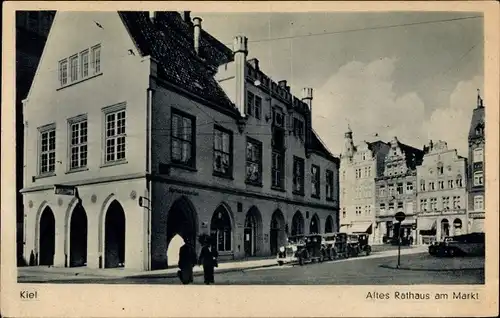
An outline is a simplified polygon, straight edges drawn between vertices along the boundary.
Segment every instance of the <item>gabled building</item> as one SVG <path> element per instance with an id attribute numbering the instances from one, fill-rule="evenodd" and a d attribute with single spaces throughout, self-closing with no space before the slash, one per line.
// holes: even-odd
<path id="1" fill-rule="evenodd" d="M 468 228 L 469 222 L 467 214 L 467 189 L 465 180 L 467 175 L 467 161 L 464 157 L 459 156 L 456 149 L 448 149 L 447 143 L 443 141 L 439 141 L 435 143 L 431 141 L 426 149 L 426 153 L 421 166 L 417 167 L 417 178 L 418 182 L 417 193 L 418 210 L 417 231 L 416 243 L 424 244 L 428 244 L 434 241 L 441 241 L 444 237 L 468 233 Z"/>
<path id="2" fill-rule="evenodd" d="M 468 137 L 468 164 L 467 187 L 469 196 L 468 205 L 469 216 L 471 221 L 470 232 L 484 232 L 485 208 L 485 175 L 486 177 L 485 167 L 485 107 L 482 99 L 478 92 L 477 101 L 477 105 L 473 112 Z"/>
<path id="3" fill-rule="evenodd" d="M 288 235 L 338 231 L 338 179 L 339 159 L 330 154 L 311 126 L 313 90 L 305 87 L 302 97 L 293 96 L 286 81 L 275 82 L 259 68 L 258 59 L 248 60 L 248 40 L 242 36 L 235 37 L 232 50 L 202 30 L 201 18 L 191 19 L 188 12 L 57 12 L 28 97 L 24 102 L 25 140 L 24 199 L 26 232 L 24 256 L 34 264 L 64 266 L 86 266 L 94 268 L 122 267 L 146 270 L 177 266 L 178 249 L 183 240 L 190 240 L 200 249 L 197 238 L 202 233 L 211 234 L 221 258 L 232 259 L 275 254 Z"/>
<path id="4" fill-rule="evenodd" d="M 340 173 L 340 192 L 341 230 L 346 232 L 355 233 L 366 233 L 371 234 L 369 237 L 371 243 L 375 243 L 376 216 L 376 204 L 375 179 L 383 175 L 385 157 L 391 147 L 386 143 L 381 141 L 369 142 L 364 141 L 355 146 L 354 144 L 352 131 L 349 127 L 344 137 L 345 144 L 343 152 L 341 156 Z"/>
<path id="5" fill-rule="evenodd" d="M 375 241 L 381 243 L 388 241 L 398 237 L 398 233 L 403 237 L 411 236 L 416 238 L 416 201 L 417 193 L 416 189 L 417 179 L 417 166 L 421 165 L 424 154 L 424 151 L 402 143 L 395 137 L 389 142 L 390 147 L 389 151 L 385 157 L 383 175 L 377 176 L 375 180 L 376 186 L 376 222 Z M 394 218 L 396 213 L 401 211 L 406 214 L 406 218 L 401 224 L 401 229 L 399 224 Z"/>

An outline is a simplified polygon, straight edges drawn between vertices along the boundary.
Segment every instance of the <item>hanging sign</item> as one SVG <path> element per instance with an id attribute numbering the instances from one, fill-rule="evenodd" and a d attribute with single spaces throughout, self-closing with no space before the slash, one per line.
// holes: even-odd
<path id="1" fill-rule="evenodd" d="M 65 195 L 74 196 L 76 192 L 76 188 L 75 186 L 65 185 L 54 185 L 54 193 L 57 195 Z"/>

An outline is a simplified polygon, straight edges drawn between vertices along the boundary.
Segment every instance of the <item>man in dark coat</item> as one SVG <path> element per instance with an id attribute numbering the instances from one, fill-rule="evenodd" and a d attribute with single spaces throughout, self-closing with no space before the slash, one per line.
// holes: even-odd
<path id="1" fill-rule="evenodd" d="M 204 283 L 208 285 L 214 283 L 214 267 L 218 266 L 217 262 L 217 258 L 218 254 L 214 249 L 210 241 L 207 237 L 204 241 L 202 250 L 201 251 L 198 263 L 200 266 L 203 265 L 204 275 Z"/>
<path id="2" fill-rule="evenodd" d="M 179 260 L 178 265 L 180 270 L 178 273 L 179 278 L 183 284 L 188 284 L 193 282 L 193 268 L 196 264 L 197 259 L 195 250 L 192 244 L 189 239 L 186 239 L 184 245 L 180 248 L 179 253 Z"/>

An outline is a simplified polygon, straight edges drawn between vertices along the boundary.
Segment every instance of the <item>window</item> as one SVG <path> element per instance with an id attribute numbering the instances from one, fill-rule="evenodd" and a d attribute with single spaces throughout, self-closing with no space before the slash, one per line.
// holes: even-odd
<path id="1" fill-rule="evenodd" d="M 39 174 L 41 175 L 55 172 L 56 142 L 55 127 L 52 125 L 40 131 L 40 153 Z"/>
<path id="2" fill-rule="evenodd" d="M 433 211 L 437 210 L 437 198 L 431 198 L 430 201 L 430 210 Z"/>
<path id="3" fill-rule="evenodd" d="M 68 63 L 66 59 L 65 59 L 59 62 L 59 77 L 60 85 L 62 86 L 67 84 L 68 76 Z"/>
<path id="4" fill-rule="evenodd" d="M 444 181 L 440 181 L 438 182 L 439 188 L 440 190 L 444 189 Z"/>
<path id="5" fill-rule="evenodd" d="M 435 183 L 434 182 L 430 182 L 429 185 L 429 190 L 431 191 L 435 190 Z"/>
<path id="6" fill-rule="evenodd" d="M 71 82 L 74 82 L 78 80 L 78 56 L 76 55 L 71 57 L 70 58 L 70 74 Z"/>
<path id="7" fill-rule="evenodd" d="M 474 186 L 479 186 L 483 185 L 484 180 L 483 179 L 483 172 L 481 171 L 474 173 L 474 180 L 473 182 Z"/>
<path id="8" fill-rule="evenodd" d="M 398 210 L 404 209 L 403 208 L 403 202 L 398 202 L 397 206 Z"/>
<path id="9" fill-rule="evenodd" d="M 312 164 L 311 169 L 312 189 L 312 194 L 310 194 L 314 197 L 319 197 L 320 195 L 320 168 L 317 166 Z"/>
<path id="10" fill-rule="evenodd" d="M 477 148 L 473 150 L 473 162 L 483 162 L 484 155 L 483 150 L 483 148 Z"/>
<path id="11" fill-rule="evenodd" d="M 250 183 L 260 185 L 262 181 L 262 145 L 259 141 L 248 138 L 247 137 L 246 156 L 246 181 Z"/>
<path id="12" fill-rule="evenodd" d="M 89 52 L 87 49 L 80 54 L 81 76 L 83 78 L 84 78 L 88 77 L 89 73 Z"/>
<path id="13" fill-rule="evenodd" d="M 343 218 L 346 218 L 346 208 L 343 208 L 342 210 L 342 214 Z"/>
<path id="14" fill-rule="evenodd" d="M 461 187 L 463 186 L 462 182 L 462 178 L 460 174 L 459 176 L 458 174 L 456 182 L 456 187 Z"/>
<path id="15" fill-rule="evenodd" d="M 437 173 L 438 175 L 442 175 L 444 171 L 443 166 L 443 164 L 442 163 L 438 163 L 437 168 Z"/>
<path id="16" fill-rule="evenodd" d="M 474 209 L 475 211 L 479 211 L 484 209 L 484 197 L 481 195 L 476 195 L 478 196 L 474 196 Z"/>
<path id="17" fill-rule="evenodd" d="M 389 184 L 388 187 L 389 196 L 395 195 L 394 194 L 394 186 L 393 184 Z"/>
<path id="18" fill-rule="evenodd" d="M 296 193 L 304 195 L 304 159 L 297 157 L 294 156 L 293 169 L 293 192 Z"/>
<path id="19" fill-rule="evenodd" d="M 389 212 L 391 212 L 392 213 L 394 209 L 394 204 L 395 203 L 391 202 L 388 207 L 389 207 Z"/>
<path id="20" fill-rule="evenodd" d="M 425 184 L 425 180 L 421 180 L 420 183 L 420 189 L 421 191 L 425 191 L 426 189 Z"/>
<path id="21" fill-rule="evenodd" d="M 442 197 L 442 204 L 443 210 L 445 210 L 449 209 L 450 201 L 450 197 Z"/>
<path id="22" fill-rule="evenodd" d="M 380 203 L 379 208 L 380 212 L 383 213 L 385 212 L 385 203 Z"/>
<path id="23" fill-rule="evenodd" d="M 361 207 L 360 206 L 356 206 L 355 211 L 356 215 L 360 215 L 361 213 Z"/>
<path id="24" fill-rule="evenodd" d="M 333 171 L 329 170 L 326 170 L 326 199 L 328 200 L 332 200 L 333 198 L 333 194 L 334 176 Z"/>
<path id="25" fill-rule="evenodd" d="M 461 207 L 461 200 L 460 196 L 454 196 L 453 199 L 453 208 L 456 209 L 460 209 Z"/>
<path id="26" fill-rule="evenodd" d="M 92 63 L 93 73 L 95 74 L 99 74 L 101 71 L 101 47 L 102 46 L 98 45 L 92 48 Z"/>
<path id="27" fill-rule="evenodd" d="M 386 193 L 385 185 L 381 185 L 379 189 L 379 194 L 382 198 L 383 197 L 387 194 Z"/>
<path id="28" fill-rule="evenodd" d="M 454 181 L 452 180 L 448 180 L 448 188 L 453 189 L 454 187 Z"/>
<path id="29" fill-rule="evenodd" d="M 172 109 L 171 136 L 171 150 L 172 162 L 192 167 L 195 167 L 195 118 L 189 115 L 174 109 Z"/>
<path id="30" fill-rule="evenodd" d="M 420 211 L 427 211 L 427 199 L 421 199 L 420 202 Z"/>
<path id="31" fill-rule="evenodd" d="M 363 153 L 361 155 L 363 161 L 366 160 L 366 155 L 367 154 Z"/>
<path id="32" fill-rule="evenodd" d="M 232 177 L 232 134 L 231 132 L 220 127 L 214 127 L 214 163 L 213 161 L 214 168 L 214 173 L 221 176 L 228 177 Z"/>
<path id="33" fill-rule="evenodd" d="M 403 194 L 403 183 L 398 183 L 397 186 L 397 194 L 401 194 L 399 195 Z"/>
<path id="34" fill-rule="evenodd" d="M 304 133 L 304 125 L 303 121 L 297 118 L 293 118 L 293 125 L 294 135 L 300 138 L 301 139 L 303 139 Z"/>
<path id="35" fill-rule="evenodd" d="M 252 116 L 253 116 L 254 110 L 254 105 L 255 95 L 251 92 L 248 91 L 247 94 L 247 112 L 246 110 L 247 115 Z"/>
<path id="36" fill-rule="evenodd" d="M 276 108 L 274 108 L 273 111 L 273 125 L 277 127 L 284 127 L 284 117 L 283 113 L 280 109 Z"/>
<path id="37" fill-rule="evenodd" d="M 411 194 L 412 192 L 413 194 L 413 183 L 411 182 L 407 182 L 407 186 L 406 187 L 407 193 Z"/>
<path id="38" fill-rule="evenodd" d="M 255 114 L 255 118 L 257 119 L 261 119 L 262 109 L 262 98 L 259 96 L 255 96 L 255 109 L 254 107 Z"/>
<path id="39" fill-rule="evenodd" d="M 105 142 L 106 146 L 105 151 L 105 163 L 109 163 L 111 162 L 125 160 L 125 154 L 126 145 L 125 140 L 126 136 L 125 125 L 126 113 L 125 109 L 109 112 L 105 114 L 105 119 L 106 131 Z"/>
<path id="40" fill-rule="evenodd" d="M 274 151 L 272 153 L 272 187 L 279 188 L 283 188 L 283 184 L 284 174 L 283 175 L 284 160 L 283 156 L 280 152 Z"/>
<path id="41" fill-rule="evenodd" d="M 368 167 L 368 177 L 371 177 L 371 167 Z"/>
<path id="42" fill-rule="evenodd" d="M 70 153 L 71 157 L 70 162 L 70 170 L 82 168 L 86 167 L 87 165 L 88 150 L 87 145 L 87 120 L 86 119 L 76 122 L 70 122 L 71 139 L 70 148 Z"/>

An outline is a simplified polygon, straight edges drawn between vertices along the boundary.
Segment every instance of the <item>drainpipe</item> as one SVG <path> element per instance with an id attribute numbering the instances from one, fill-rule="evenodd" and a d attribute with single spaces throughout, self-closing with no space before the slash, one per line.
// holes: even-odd
<path id="1" fill-rule="evenodd" d="M 148 207 L 146 208 L 147 214 L 147 256 L 147 270 L 151 270 L 151 218 L 151 201 L 152 183 L 151 179 L 152 169 L 152 160 L 151 156 L 152 150 L 151 142 L 152 138 L 152 109 L 153 91 L 150 87 L 147 90 L 147 112 L 146 116 L 147 122 L 146 121 L 147 129 L 146 152 L 147 156 L 146 161 L 146 172 L 147 190 L 146 196 L 148 200 Z"/>

